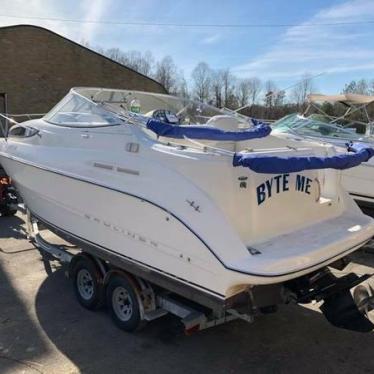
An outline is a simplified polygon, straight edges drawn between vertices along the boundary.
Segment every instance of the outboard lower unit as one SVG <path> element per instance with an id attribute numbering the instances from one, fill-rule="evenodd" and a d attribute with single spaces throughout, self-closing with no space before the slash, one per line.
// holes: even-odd
<path id="1" fill-rule="evenodd" d="M 309 303 L 313 301 L 322 302 L 320 309 L 328 321 L 333 325 L 337 327 L 353 331 L 362 332 L 369 332 L 374 329 L 374 325 L 368 317 L 370 311 L 374 309 L 374 293 L 370 286 L 365 286 L 361 284 L 370 278 L 373 274 L 367 274 L 360 276 L 354 273 L 349 273 L 339 277 L 333 274 L 329 268 L 326 268 L 313 274 L 295 280 L 287 284 L 287 288 L 296 294 L 298 303 L 303 304 Z"/>

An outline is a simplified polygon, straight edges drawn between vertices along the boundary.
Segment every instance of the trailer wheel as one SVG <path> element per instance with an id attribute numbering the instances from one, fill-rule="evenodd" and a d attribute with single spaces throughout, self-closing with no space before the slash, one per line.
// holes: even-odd
<path id="1" fill-rule="evenodd" d="M 106 294 L 107 304 L 110 308 L 111 316 L 116 325 L 123 330 L 130 332 L 137 330 L 142 326 L 140 307 L 136 293 L 133 286 L 125 277 L 119 276 L 114 276 L 109 282 Z"/>
<path id="2" fill-rule="evenodd" d="M 72 273 L 73 277 L 75 293 L 80 304 L 87 309 L 92 310 L 97 308 L 102 305 L 103 301 L 103 286 L 102 277 L 101 273 L 94 262 L 88 258 L 83 256 L 78 259 L 74 266 Z"/>

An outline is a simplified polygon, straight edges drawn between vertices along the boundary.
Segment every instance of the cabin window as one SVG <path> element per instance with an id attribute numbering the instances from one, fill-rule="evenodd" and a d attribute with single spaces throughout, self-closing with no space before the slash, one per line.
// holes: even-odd
<path id="1" fill-rule="evenodd" d="M 116 116 L 101 108 L 99 104 L 94 104 L 78 95 L 71 94 L 68 95 L 44 117 L 45 120 L 53 124 L 72 127 L 99 127 L 120 124 L 120 120 Z"/>
<path id="2" fill-rule="evenodd" d="M 8 135 L 10 137 L 21 137 L 25 138 L 27 137 L 31 137 L 39 133 L 39 130 L 36 129 L 30 126 L 25 126 L 21 124 L 20 125 L 16 125 L 10 128 Z"/>

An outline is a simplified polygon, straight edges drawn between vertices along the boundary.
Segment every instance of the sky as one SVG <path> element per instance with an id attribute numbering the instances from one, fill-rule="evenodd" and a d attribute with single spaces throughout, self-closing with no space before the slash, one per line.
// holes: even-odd
<path id="1" fill-rule="evenodd" d="M 374 79 L 374 0 L 258 0 L 254 1 L 236 0 L 100 0 L 0 0 L 0 26 L 19 24 L 36 24 L 50 29 L 77 42 L 87 41 L 91 46 L 127 50 L 151 51 L 157 60 L 169 54 L 188 79 L 193 68 L 201 61 L 205 61 L 214 69 L 228 68 L 240 78 L 258 77 L 263 81 L 272 79 L 281 90 L 295 83 L 306 74 L 316 77 L 314 81 L 315 90 L 324 93 L 339 93 L 347 82 L 360 78 Z M 81 23 L 21 17 L 33 17 L 120 22 L 140 22 L 184 24 L 239 24 L 284 25 L 284 27 L 196 27 L 128 25 L 89 23 Z M 361 24 L 332 25 L 330 24 L 360 22 Z"/>

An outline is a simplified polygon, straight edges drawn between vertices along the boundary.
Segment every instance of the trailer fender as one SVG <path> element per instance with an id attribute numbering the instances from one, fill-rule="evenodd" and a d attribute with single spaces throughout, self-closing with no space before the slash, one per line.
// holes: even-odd
<path id="1" fill-rule="evenodd" d="M 103 283 L 105 288 L 106 288 L 112 278 L 116 276 L 122 277 L 126 279 L 131 285 L 136 295 L 138 303 L 139 303 L 141 320 L 144 320 L 145 313 L 143 301 L 141 295 L 142 289 L 137 278 L 131 274 L 119 269 L 113 269 L 109 271 L 108 271 L 103 279 Z"/>
<path id="2" fill-rule="evenodd" d="M 103 262 L 95 257 L 87 253 L 79 253 L 73 257 L 69 264 L 68 275 L 68 279 L 72 279 L 74 273 L 75 267 L 79 260 L 83 258 L 91 262 L 95 265 L 102 276 L 102 282 L 103 286 L 105 283 L 104 281 L 107 271 Z"/>

